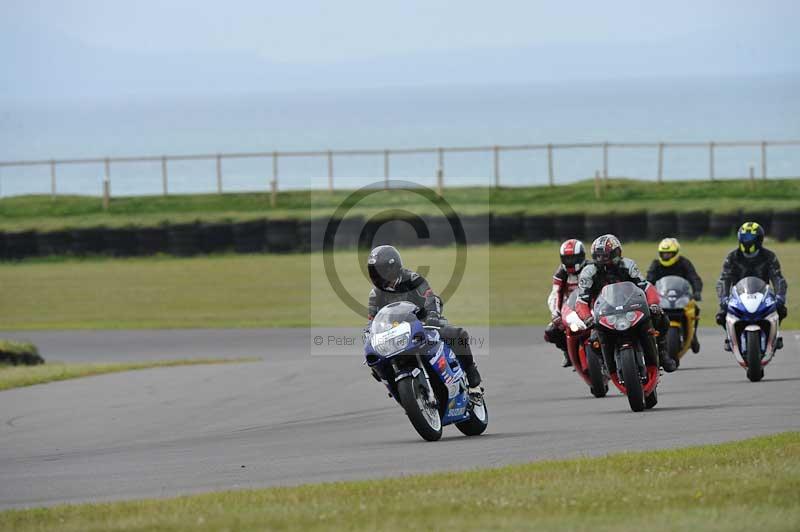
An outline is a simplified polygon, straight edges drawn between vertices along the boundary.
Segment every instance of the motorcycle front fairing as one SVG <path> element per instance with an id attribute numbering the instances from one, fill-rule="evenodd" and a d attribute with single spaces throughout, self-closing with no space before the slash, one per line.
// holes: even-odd
<path id="1" fill-rule="evenodd" d="M 743 353 L 746 331 L 761 331 L 761 338 L 762 366 L 767 365 L 775 354 L 779 323 L 779 318 L 777 312 L 777 302 L 771 288 L 761 279 L 754 277 L 746 277 L 732 287 L 728 303 L 726 321 L 726 331 L 731 344 L 731 349 L 739 365 L 746 369 L 747 365 Z"/>
<path id="2" fill-rule="evenodd" d="M 465 374 L 451 347 L 441 340 L 437 330 L 427 330 L 432 347 L 427 353 L 427 361 L 434 375 L 438 377 L 443 388 L 439 388 L 439 394 L 447 397 L 441 409 L 442 421 L 444 425 L 463 421 L 469 418 L 468 406 L 469 402 L 468 387 Z"/>

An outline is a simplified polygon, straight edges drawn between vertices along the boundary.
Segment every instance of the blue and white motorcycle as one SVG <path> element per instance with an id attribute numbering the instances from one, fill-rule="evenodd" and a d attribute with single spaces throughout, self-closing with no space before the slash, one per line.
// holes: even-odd
<path id="1" fill-rule="evenodd" d="M 778 336 L 779 322 L 776 297 L 770 286 L 758 277 L 744 277 L 731 290 L 727 305 L 726 330 L 730 348 L 740 366 L 746 369 L 749 380 L 756 382 L 763 378 L 764 368 L 772 359 L 776 350 L 782 348 L 782 339 Z"/>
<path id="2" fill-rule="evenodd" d="M 484 432 L 488 424 L 488 413 L 484 400 L 470 401 L 466 376 L 451 347 L 442 340 L 436 327 L 425 327 L 417 317 L 418 308 L 410 302 L 395 302 L 382 308 L 373 319 L 365 339 L 365 353 L 366 363 L 372 370 L 374 377 L 384 383 L 390 394 L 404 409 L 411 423 L 422 438 L 428 441 L 435 441 L 441 439 L 443 426 L 453 424 L 466 436 L 475 436 Z"/>

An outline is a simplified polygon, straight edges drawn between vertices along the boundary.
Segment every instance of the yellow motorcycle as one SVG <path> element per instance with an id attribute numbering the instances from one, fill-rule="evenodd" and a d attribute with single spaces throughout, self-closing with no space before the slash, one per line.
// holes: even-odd
<path id="1" fill-rule="evenodd" d="M 656 288 L 660 297 L 660 305 L 669 319 L 670 324 L 666 339 L 666 345 L 669 356 L 680 366 L 680 361 L 684 354 L 689 350 L 696 331 L 698 318 L 697 313 L 697 308 L 690 283 L 684 278 L 677 276 L 666 276 L 656 281 Z"/>

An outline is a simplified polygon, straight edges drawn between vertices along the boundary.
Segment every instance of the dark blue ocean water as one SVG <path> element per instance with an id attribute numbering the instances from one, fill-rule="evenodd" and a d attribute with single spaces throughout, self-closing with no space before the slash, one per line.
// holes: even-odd
<path id="1" fill-rule="evenodd" d="M 65 103 L 14 105 L 0 102 L 0 160 L 292 150 L 367 149 L 543 143 L 774 140 L 800 139 L 800 77 L 747 78 L 635 80 L 553 84 L 423 88 L 237 95 L 229 97 Z M 161 163 L 118 163 L 111 167 L 112 193 L 120 195 L 161 193 Z M 506 185 L 544 184 L 548 177 L 546 151 L 502 153 L 500 169 L 501 182 Z M 225 191 L 265 190 L 272 175 L 271 159 L 224 160 L 223 179 Z M 445 156 L 445 182 L 451 184 L 490 184 L 493 176 L 492 154 L 470 153 Z M 216 191 L 215 161 L 170 162 L 169 168 L 170 193 Z M 327 187 L 327 158 L 282 158 L 279 163 L 280 188 Z M 335 186 L 353 187 L 384 179 L 383 157 L 352 156 L 334 158 Z M 579 149 L 554 152 L 555 181 L 563 183 L 587 178 L 603 167 L 601 150 Z M 664 156 L 664 179 L 708 179 L 709 166 L 707 148 L 667 149 Z M 612 149 L 609 155 L 609 175 L 653 179 L 657 171 L 656 149 Z M 44 167 L 0 169 L 0 195 L 50 192 L 50 169 Z M 57 167 L 58 192 L 100 194 L 103 165 L 76 165 Z M 746 176 L 751 165 L 761 174 L 760 148 L 718 148 L 714 154 L 717 178 Z M 398 155 L 391 158 L 390 176 L 432 185 L 435 181 L 436 155 Z M 800 176 L 800 146 L 768 148 L 769 176 Z"/>

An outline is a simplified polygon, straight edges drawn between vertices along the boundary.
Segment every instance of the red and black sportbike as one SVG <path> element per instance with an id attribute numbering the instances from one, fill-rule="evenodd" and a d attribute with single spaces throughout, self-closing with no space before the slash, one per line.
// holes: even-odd
<path id="1" fill-rule="evenodd" d="M 656 406 L 659 375 L 658 365 L 647 365 L 640 340 L 654 341 L 649 332 L 641 330 L 650 323 L 650 312 L 645 293 L 632 282 L 621 282 L 607 285 L 603 288 L 594 305 L 594 314 L 597 327 L 601 327 L 605 336 L 613 341 L 616 372 L 611 374 L 611 379 L 619 390 L 627 396 L 631 409 L 636 413 Z"/>
<path id="2" fill-rule="evenodd" d="M 575 310 L 578 293 L 576 289 L 562 306 L 561 314 L 565 331 L 568 355 L 577 374 L 589 385 L 590 391 L 595 397 L 605 397 L 608 391 L 608 372 L 602 359 L 602 355 L 599 349 L 599 344 L 594 345 L 590 339 L 591 329 L 586 326 Z"/>

